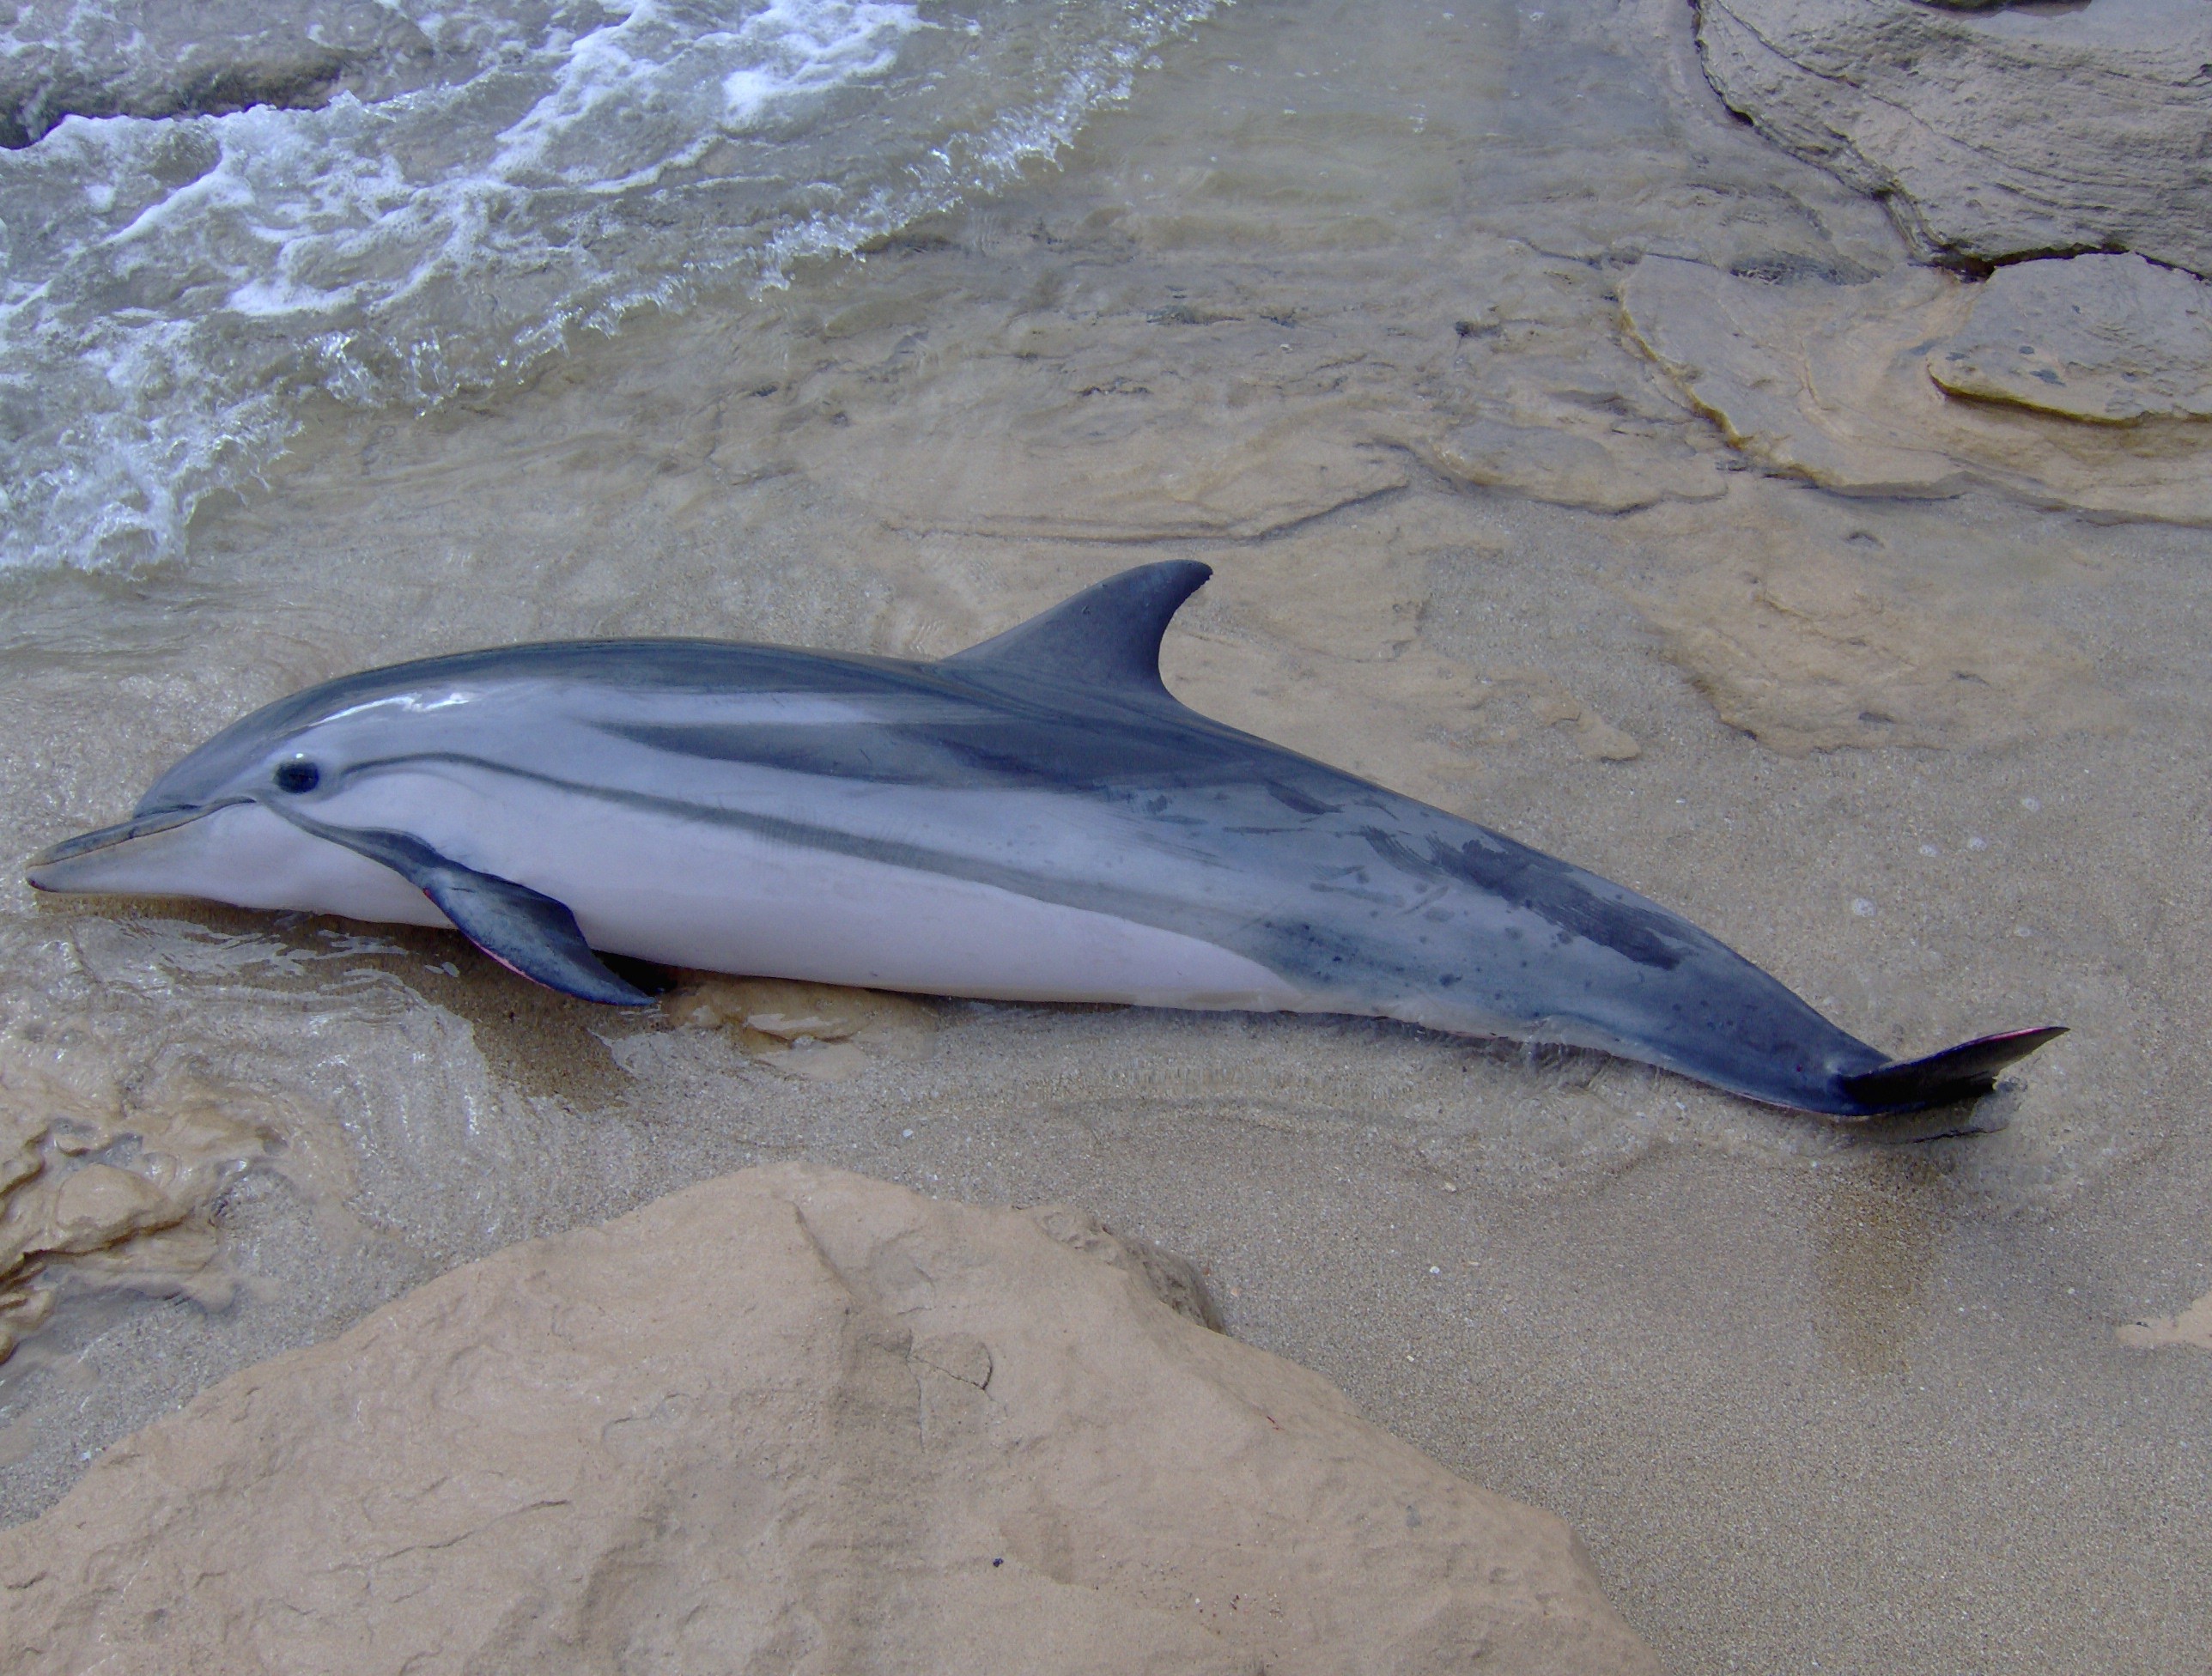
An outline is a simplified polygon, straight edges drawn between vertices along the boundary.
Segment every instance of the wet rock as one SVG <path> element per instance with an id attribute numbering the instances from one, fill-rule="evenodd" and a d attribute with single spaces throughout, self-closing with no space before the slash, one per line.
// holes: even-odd
<path id="1" fill-rule="evenodd" d="M 283 1120 L 270 1100 L 170 1054 L 124 1068 L 100 1066 L 98 1048 L 63 1033 L 60 1043 L 0 1036 L 0 1361 L 50 1317 L 63 1291 L 127 1290 L 191 1298 L 211 1306 L 227 1303 L 233 1286 L 207 1217 L 225 1188 L 249 1168 L 276 1166 Z M 312 1147 L 281 1166 L 313 1168 Z"/>
<path id="2" fill-rule="evenodd" d="M 1500 1671 L 1644 1672 L 1656 1666 L 1601 1598 L 1574 1539 L 1557 1520 L 1474 1488 L 1358 1418 L 1325 1381 L 1180 1316 L 1146 1284 L 1147 1261 L 1083 1214 L 972 1209 L 817 1167 L 785 1166 L 709 1181 L 608 1224 L 507 1249 L 390 1304 L 342 1339 L 247 1369 L 109 1452 L 54 1511 L 0 1538 L 17 1668 L 423 1670 L 574 1668 L 1217 1672 L 1437 1669 L 1476 1659 Z"/>
<path id="3" fill-rule="evenodd" d="M 1633 760 L 1641 754 L 1641 746 L 1631 735 L 1606 721 L 1600 714 L 1564 692 L 1531 700 L 1531 708 L 1543 726 L 1571 726 L 1577 750 L 1589 760 L 1615 762 Z"/>
<path id="4" fill-rule="evenodd" d="M 1966 311 L 1943 276 L 1911 271 L 1869 286 L 1779 285 L 1738 277 L 1697 262 L 1648 256 L 1626 277 L 1620 293 L 1627 329 L 1735 446 L 1763 462 L 1833 489 L 1900 494 L 1954 493 L 1966 483 L 1960 462 L 1899 426 L 1885 377 L 1904 346 L 1892 342 L 1902 320 L 1907 335 L 1963 320 Z"/>
<path id="5" fill-rule="evenodd" d="M 1631 593 L 1668 659 L 1686 671 L 1725 722 L 1786 756 L 1845 747 L 1935 748 L 2002 744 L 2112 728 L 2118 709 L 2096 683 L 2090 659 L 2025 609 L 2017 583 L 1983 568 L 1964 586 L 1960 572 L 1977 569 L 1971 546 L 1923 527 L 1908 549 L 1844 537 L 1779 483 L 1754 479 L 1717 507 L 1666 507 L 1640 519 L 1638 536 L 1672 558 Z M 2064 556 L 2020 553 L 2015 565 L 2061 568 Z"/>
<path id="6" fill-rule="evenodd" d="M 837 1082 L 861 1073 L 874 1057 L 913 1060 L 926 1053 L 938 1018 L 929 1004 L 913 997 L 805 981 L 696 974 L 690 976 L 662 1000 L 665 1014 L 681 1027 L 724 1029 L 754 1060 L 805 1082 Z"/>
<path id="7" fill-rule="evenodd" d="M 1942 496 L 1983 484 L 2039 501 L 2121 515 L 2197 522 L 2212 519 L 2212 440 L 2197 422 L 2147 417 L 2138 425 L 2089 427 L 2015 405 L 1954 399 L 1929 375 L 1930 353 L 1966 334 L 1984 288 L 1930 269 L 1908 269 L 1858 286 L 1765 283 L 1675 258 L 1644 257 L 1619 289 L 1626 327 L 1735 447 L 1760 464 L 1844 493 Z"/>
<path id="8" fill-rule="evenodd" d="M 2202 274 L 2212 273 L 2212 13 L 2195 0 L 2106 0 L 2079 8 L 1944 9 L 1910 0 L 1699 0 L 1698 38 L 1708 76 L 1727 103 L 1794 155 L 1826 165 L 1854 187 L 1886 199 L 1923 258 L 1973 264 L 2081 250 L 2127 250 Z"/>
<path id="9" fill-rule="evenodd" d="M 2014 264 L 1997 270 L 1982 288 L 1966 327 L 1932 352 L 1928 367 L 1937 383 L 1955 394 L 2006 402 L 2086 420 L 2124 422 L 2148 417 L 2212 417 L 2212 285 L 2134 255 L 2098 253 Z"/>
<path id="10" fill-rule="evenodd" d="M 715 458 L 735 462 L 782 458 L 814 480 L 830 482 L 902 531 L 950 531 L 1027 539 L 1125 540 L 1248 537 L 1273 533 L 1408 483 L 1407 463 L 1373 434 L 1378 402 L 1364 392 L 1284 403 L 1276 326 L 1223 322 L 1168 326 L 1136 310 L 1073 328 L 1031 323 L 1011 354 L 964 354 L 957 313 L 947 305 L 939 346 L 880 332 L 836 341 L 842 361 L 806 385 L 807 404 L 771 441 L 758 438 L 759 415 L 732 414 Z M 884 404 L 875 387 L 895 376 L 927 396 L 906 406 Z"/>
<path id="11" fill-rule="evenodd" d="M 1528 426 L 1480 418 L 1447 433 L 1431 450 L 1431 463 L 1449 477 L 1479 486 L 1511 488 L 1551 503 L 1609 513 L 1648 507 L 1665 499 L 1706 500 L 1722 494 L 1725 483 L 1711 461 L 1685 447 L 1665 448 L 1641 435 L 1618 450 L 1588 436 L 1553 425 Z"/>
<path id="12" fill-rule="evenodd" d="M 2149 1350 L 2174 1346 L 2185 1346 L 2212 1351 L 2212 1293 L 2208 1293 L 2173 1316 L 2147 1318 L 2120 1326 L 2115 1333 L 2120 1343 L 2132 1348 Z"/>
<path id="13" fill-rule="evenodd" d="M 422 82 L 434 51 L 428 37 L 397 9 L 373 0 L 317 0 L 282 9 L 247 0 L 199 0 L 189 6 L 127 0 L 99 9 L 65 0 L 32 0 L 11 11 L 0 62 L 0 148 L 30 146 L 67 116 L 157 118 L 228 112 L 257 105 L 319 107 L 343 87 L 367 99 L 387 96 Z"/>

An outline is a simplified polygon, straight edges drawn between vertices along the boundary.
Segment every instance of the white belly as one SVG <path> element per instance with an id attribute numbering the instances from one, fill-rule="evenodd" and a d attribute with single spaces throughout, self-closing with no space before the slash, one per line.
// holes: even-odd
<path id="1" fill-rule="evenodd" d="M 679 877 L 576 879 L 566 897 L 593 946 L 675 965 L 906 991 L 1019 1000 L 1078 1000 L 1269 1011 L 1297 1006 L 1300 993 L 1265 967 L 1204 940 L 1089 910 L 1039 901 L 997 886 L 720 831 L 699 844 Z"/>
<path id="2" fill-rule="evenodd" d="M 374 807 L 349 808 L 344 796 L 314 811 L 321 821 L 415 831 L 456 861 L 525 884 L 568 904 L 592 947 L 668 965 L 992 999 L 1117 1002 L 1211 1009 L 1296 1010 L 1309 998 L 1266 967 L 1203 939 L 983 884 L 763 837 L 736 827 L 705 824 L 508 781 L 494 799 L 442 777 L 421 776 L 411 787 L 380 780 Z M 448 924 L 420 890 L 379 864 L 302 833 L 258 805 L 244 804 L 123 847 L 107 890 L 201 895 L 250 907 L 325 912 L 373 921 Z"/>

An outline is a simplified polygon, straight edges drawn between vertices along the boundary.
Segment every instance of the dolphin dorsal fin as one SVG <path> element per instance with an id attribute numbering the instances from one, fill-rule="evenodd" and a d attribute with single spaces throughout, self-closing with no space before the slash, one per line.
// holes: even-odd
<path id="1" fill-rule="evenodd" d="M 1129 569 L 1083 591 L 1017 627 L 942 660 L 948 666 L 979 673 L 1006 671 L 1042 683 L 1083 685 L 1164 698 L 1168 696 L 1158 671 L 1159 649 L 1165 628 L 1182 603 L 1210 578 L 1211 568 L 1201 562 L 1178 559 Z"/>

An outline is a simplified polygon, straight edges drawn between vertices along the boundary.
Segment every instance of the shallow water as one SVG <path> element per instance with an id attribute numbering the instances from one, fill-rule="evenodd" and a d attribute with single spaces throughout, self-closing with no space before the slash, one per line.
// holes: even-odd
<path id="1" fill-rule="evenodd" d="M 0 87 L 33 144 L 0 153 L 0 390 L 7 529 L 0 565 L 170 558 L 194 508 L 210 491 L 249 481 L 295 431 L 301 402 L 315 392 L 357 407 L 508 387 L 582 331 L 608 329 L 642 307 L 684 303 L 701 288 L 773 282 L 805 255 L 837 252 L 986 187 L 1065 140 L 1091 109 L 1120 96 L 1152 47 L 1212 9 L 1197 3 L 924 6 L 904 0 L 511 0 L 451 6 L 253 8 L 194 19 L 146 0 L 34 0 L 14 16 Z M 233 84 L 279 77 L 274 42 L 337 36 L 327 78 L 266 101 Z M 162 57 L 222 38 L 222 64 L 166 70 Z"/>
<path id="2" fill-rule="evenodd" d="M 364 664 L 521 637 L 678 631 L 936 655 L 1144 557 L 1187 554 L 1217 568 L 1167 642 L 1169 683 L 1195 707 L 1452 808 L 1645 891 L 1723 936 L 1873 1043 L 1903 1053 L 2045 1020 L 2074 1027 L 1974 1114 L 1986 1133 L 1916 1144 L 1763 1109 L 1620 1062 L 1462 1042 L 1375 1023 L 908 1001 L 704 984 L 641 1020 L 531 990 L 450 938 L 162 905 L 0 902 L 0 1090 L 38 1174 L 14 1189 L 7 1224 L 99 1249 L 47 1262 L 55 1313 L 0 1369 L 5 1508 L 20 1518 L 51 1503 L 94 1449 L 249 1359 L 314 1338 L 452 1264 L 752 1161 L 803 1154 L 972 1199 L 1071 1199 L 1206 1263 L 1236 1332 L 1339 1379 L 1373 1417 L 1478 1479 L 1569 1517 L 1623 1608 L 1674 1668 L 2172 1670 L 2205 1663 L 2209 1355 L 2122 1328 L 2212 1292 L 2206 1085 L 2208 535 L 2185 517 L 2204 446 L 2187 428 L 2082 439 L 2062 420 L 1977 413 L 1971 435 L 1867 390 L 1728 439 L 1712 412 L 1737 399 L 1653 358 L 1702 329 L 1697 291 L 1644 258 L 1681 258 L 1863 345 L 1961 288 L 1911 268 L 1881 210 L 1768 149 L 1711 99 L 1674 7 L 1243 3 L 1175 39 L 1060 160 L 758 295 L 736 282 L 571 341 L 514 387 L 413 409 L 312 397 L 264 484 L 203 500 L 167 562 L 5 576 L 4 823 L 16 854 L 118 815 L 166 762 L 249 705 Z M 1901 443 L 1944 464 L 1894 496 Z M 2146 489 L 2132 522 L 2099 496 L 2130 472 Z"/>

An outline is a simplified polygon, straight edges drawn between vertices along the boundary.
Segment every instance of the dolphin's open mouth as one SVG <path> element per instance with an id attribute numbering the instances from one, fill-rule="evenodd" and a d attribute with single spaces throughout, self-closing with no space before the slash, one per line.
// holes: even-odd
<path id="1" fill-rule="evenodd" d="M 73 884 L 67 877 L 67 864 L 191 823 L 243 799 L 233 799 L 197 806 L 142 812 L 124 823 L 82 834 L 55 843 L 30 858 L 26 865 L 26 879 L 36 889 L 52 892 L 101 887 Z"/>

